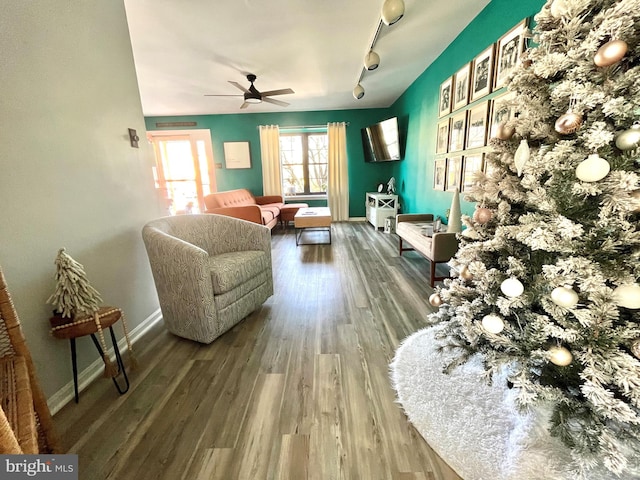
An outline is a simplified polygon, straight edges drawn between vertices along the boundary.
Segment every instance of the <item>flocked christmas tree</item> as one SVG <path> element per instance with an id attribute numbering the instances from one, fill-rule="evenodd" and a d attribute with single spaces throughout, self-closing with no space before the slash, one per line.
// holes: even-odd
<path id="1" fill-rule="evenodd" d="M 429 320 L 446 324 L 441 337 L 461 354 L 451 368 L 480 351 L 489 374 L 500 368 L 509 367 L 509 379 L 523 408 L 543 406 L 553 409 L 549 430 L 571 449 L 578 475 L 602 466 L 626 479 L 639 468 L 640 440 L 640 150 L 640 0 L 550 0 L 536 16 L 532 39 L 536 46 L 526 51 L 508 86 L 518 115 L 498 129 L 487 158 L 490 173 L 480 175 L 467 199 L 478 204 L 472 218 L 465 217 L 460 250 L 452 262 L 460 273 L 432 296 L 431 303 L 441 308 Z"/>

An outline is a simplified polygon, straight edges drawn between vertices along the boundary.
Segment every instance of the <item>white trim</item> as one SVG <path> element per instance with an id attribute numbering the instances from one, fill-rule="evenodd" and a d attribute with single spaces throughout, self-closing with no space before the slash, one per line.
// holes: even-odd
<path id="1" fill-rule="evenodd" d="M 367 220 L 366 217 L 349 217 L 348 221 L 353 222 L 364 222 Z"/>
<path id="2" fill-rule="evenodd" d="M 52 415 L 56 413 L 68 403 L 74 399 L 74 388 L 73 379 L 51 396 L 47 401 L 50 410 Z M 86 387 L 103 373 L 104 369 L 104 364 L 101 358 L 98 358 L 85 369 L 78 374 L 78 388 L 79 392 L 83 391 Z M 129 337 L 132 344 L 135 344 L 137 340 L 143 336 L 152 326 L 162 319 L 161 310 L 158 308 L 141 323 L 130 332 Z M 128 348 L 124 337 L 118 340 L 118 346 L 121 353 L 127 352 Z M 115 356 L 113 346 L 108 351 L 109 356 L 115 361 Z"/>
<path id="3" fill-rule="evenodd" d="M 327 200 L 327 196 L 328 195 L 325 194 L 321 195 L 306 195 L 288 196 L 284 196 L 285 203 L 287 201 L 293 202 L 311 200 Z"/>

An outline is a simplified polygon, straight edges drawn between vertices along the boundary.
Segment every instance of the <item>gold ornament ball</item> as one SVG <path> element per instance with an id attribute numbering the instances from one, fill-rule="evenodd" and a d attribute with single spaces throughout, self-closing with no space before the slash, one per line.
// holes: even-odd
<path id="1" fill-rule="evenodd" d="M 635 357 L 640 359 L 640 338 L 638 338 L 633 341 L 631 345 L 631 351 Z"/>
<path id="2" fill-rule="evenodd" d="M 508 297 L 513 298 L 520 296 L 524 291 L 524 287 L 522 283 L 518 279 L 514 277 L 510 277 L 502 282 L 500 288 L 503 294 Z"/>
<path id="3" fill-rule="evenodd" d="M 570 351 L 566 348 L 561 346 L 554 346 L 549 349 L 550 355 L 550 362 L 558 366 L 567 366 L 571 364 L 573 360 L 573 356 Z"/>
<path id="4" fill-rule="evenodd" d="M 558 133 L 566 135 L 574 133 L 580 128 L 583 122 L 582 116 L 576 113 L 569 111 L 558 118 L 555 124 L 555 129 Z"/>
<path id="5" fill-rule="evenodd" d="M 629 129 L 624 131 L 617 136 L 615 142 L 616 146 L 621 150 L 625 151 L 630 150 L 637 148 L 640 144 L 640 122 L 635 122 Z"/>
<path id="6" fill-rule="evenodd" d="M 460 277 L 467 281 L 469 281 L 473 279 L 473 275 L 469 270 L 467 266 L 463 266 L 460 272 Z"/>
<path id="7" fill-rule="evenodd" d="M 504 322 L 502 318 L 497 315 L 493 314 L 489 314 L 482 318 L 481 324 L 486 331 L 490 333 L 497 334 L 501 332 L 504 328 Z"/>
<path id="8" fill-rule="evenodd" d="M 640 285 L 636 284 L 624 284 L 615 288 L 613 292 L 613 297 L 614 301 L 618 306 L 630 309 L 640 309 Z"/>
<path id="9" fill-rule="evenodd" d="M 505 141 L 510 139 L 515 133 L 515 128 L 511 126 L 507 126 L 505 122 L 500 122 L 496 127 L 495 133 L 494 137 L 500 140 L 504 140 Z"/>
<path id="10" fill-rule="evenodd" d="M 579 299 L 578 295 L 572 288 L 568 287 L 556 287 L 551 293 L 551 298 L 554 303 L 559 306 L 567 308 L 571 308 L 577 305 Z"/>
<path id="11" fill-rule="evenodd" d="M 635 206 L 633 210 L 631 210 L 635 213 L 640 213 L 640 190 L 633 190 L 630 195 L 632 202 Z"/>
<path id="12" fill-rule="evenodd" d="M 484 224 L 488 223 L 491 219 L 493 215 L 492 211 L 489 208 L 482 207 L 475 210 L 473 217 L 474 221 L 480 224 Z"/>
<path id="13" fill-rule="evenodd" d="M 613 40 L 606 43 L 599 48 L 594 58 L 594 63 L 599 67 L 603 67 L 610 66 L 620 61 L 625 55 L 627 53 L 628 47 L 627 43 L 621 40 Z"/>
<path id="14" fill-rule="evenodd" d="M 429 302 L 432 306 L 437 307 L 441 306 L 443 302 L 442 299 L 439 294 L 435 293 L 433 293 L 429 298 Z"/>

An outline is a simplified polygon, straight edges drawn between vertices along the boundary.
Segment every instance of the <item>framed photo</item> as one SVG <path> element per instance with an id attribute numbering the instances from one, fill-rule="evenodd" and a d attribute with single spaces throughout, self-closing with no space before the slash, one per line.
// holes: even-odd
<path id="1" fill-rule="evenodd" d="M 447 158 L 446 177 L 445 191 L 451 191 L 457 188 L 459 191 L 460 187 L 462 168 L 462 156 Z"/>
<path id="2" fill-rule="evenodd" d="M 451 152 L 462 150 L 464 147 L 465 136 L 466 126 L 466 120 L 467 112 L 466 110 L 457 114 L 451 118 L 450 132 L 449 139 L 449 147 L 448 151 Z"/>
<path id="3" fill-rule="evenodd" d="M 524 50 L 524 34 L 527 28 L 527 20 L 525 19 L 510 30 L 497 41 L 497 57 L 494 86 L 494 90 L 501 87 L 506 83 L 506 80 L 509 75 L 519 63 L 521 55 Z"/>
<path id="4" fill-rule="evenodd" d="M 224 142 L 225 165 L 227 169 L 242 169 L 251 168 L 251 160 L 250 156 L 249 141 L 245 142 Z"/>
<path id="5" fill-rule="evenodd" d="M 515 93 L 509 91 L 509 93 L 497 96 L 492 101 L 489 130 L 490 138 L 496 138 L 498 130 L 502 128 L 504 124 L 516 116 L 516 108 L 514 104 L 515 97 Z"/>
<path id="6" fill-rule="evenodd" d="M 434 190 L 438 190 L 445 191 L 446 169 L 446 158 L 435 159 L 434 166 L 434 187 L 433 185 Z"/>
<path id="7" fill-rule="evenodd" d="M 466 149 L 481 147 L 486 145 L 488 114 L 489 106 L 488 102 L 483 102 L 469 110 L 467 134 L 465 146 Z"/>
<path id="8" fill-rule="evenodd" d="M 476 184 L 475 174 L 483 171 L 484 165 L 484 153 L 480 153 L 473 155 L 465 156 L 463 160 L 462 187 L 461 191 L 467 191 Z"/>
<path id="9" fill-rule="evenodd" d="M 493 44 L 478 55 L 472 62 L 472 69 L 470 89 L 470 103 L 490 93 L 493 80 L 495 44 Z"/>
<path id="10" fill-rule="evenodd" d="M 454 77 L 454 85 L 453 110 L 466 106 L 468 103 L 469 99 L 470 69 L 470 63 L 468 63 L 457 72 Z"/>
<path id="11" fill-rule="evenodd" d="M 439 104 L 439 117 L 445 116 L 451 112 L 452 96 L 452 85 L 453 77 L 450 77 L 442 83 L 440 87 Z"/>
<path id="12" fill-rule="evenodd" d="M 448 118 L 447 120 L 440 121 L 437 127 L 436 154 L 446 153 L 448 149 L 449 135 L 449 126 L 450 122 Z"/>

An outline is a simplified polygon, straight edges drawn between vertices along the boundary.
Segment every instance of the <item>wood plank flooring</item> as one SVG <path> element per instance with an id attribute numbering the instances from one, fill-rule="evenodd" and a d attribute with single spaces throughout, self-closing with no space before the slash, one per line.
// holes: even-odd
<path id="1" fill-rule="evenodd" d="M 269 479 L 314 480 L 459 480 L 458 476 L 434 453 L 406 419 L 391 388 L 388 366 L 400 341 L 423 326 L 429 310 L 428 262 L 412 251 L 398 258 L 397 237 L 374 230 L 367 222 L 334 223 L 332 245 L 295 246 L 294 228 L 275 229 L 272 236 L 275 294 L 260 309 L 208 346 L 172 336 L 160 324 L 136 344 L 140 368 L 130 374 L 132 385 L 128 393 L 120 397 L 109 380 L 99 379 L 81 393 L 79 404 L 70 403 L 53 418 L 66 450 L 79 455 L 80 479 L 255 480 Z M 305 233 L 305 241 L 326 241 L 326 232 Z"/>

